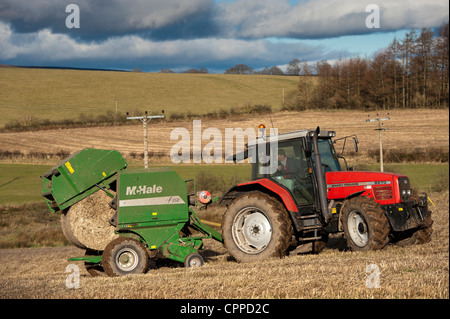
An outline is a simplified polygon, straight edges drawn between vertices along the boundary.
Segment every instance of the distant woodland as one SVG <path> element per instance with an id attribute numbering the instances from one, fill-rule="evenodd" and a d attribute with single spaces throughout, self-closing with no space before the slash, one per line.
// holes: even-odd
<path id="1" fill-rule="evenodd" d="M 318 79 L 316 83 L 312 83 L 301 76 L 294 105 L 289 106 L 297 109 L 320 108 L 345 108 L 349 109 L 368 108 L 388 109 L 397 108 L 417 108 L 426 107 L 447 108 L 449 104 L 449 23 L 441 26 L 436 37 L 431 29 L 424 28 L 419 32 L 413 29 L 407 33 L 404 39 L 394 39 L 388 48 L 380 51 L 371 60 L 358 57 L 342 60 L 332 65 L 326 61 L 317 62 L 313 71 L 307 63 L 302 63 L 301 75 L 310 75 L 315 73 Z"/>
<path id="2" fill-rule="evenodd" d="M 298 90 L 287 92 L 283 108 L 288 110 L 327 109 L 380 109 L 384 110 L 402 108 L 448 108 L 449 104 L 449 22 L 441 25 L 436 35 L 431 29 L 426 28 L 410 30 L 402 40 L 394 38 L 389 47 L 381 50 L 371 58 L 355 57 L 341 60 L 331 63 L 325 60 L 313 64 L 307 61 L 292 60 L 289 64 L 285 73 L 277 67 L 266 68 L 261 71 L 256 72 L 250 67 L 241 64 L 224 71 L 229 74 L 246 74 L 299 75 Z"/>

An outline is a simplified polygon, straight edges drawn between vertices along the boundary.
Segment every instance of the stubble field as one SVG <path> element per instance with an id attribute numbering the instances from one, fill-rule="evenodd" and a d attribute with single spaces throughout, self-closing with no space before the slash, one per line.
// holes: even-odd
<path id="1" fill-rule="evenodd" d="M 378 149 L 378 140 L 377 123 L 365 121 L 369 115 L 374 118 L 377 112 L 349 111 L 335 111 L 280 112 L 270 115 L 256 115 L 239 118 L 213 119 L 203 119 L 201 123 L 202 133 L 208 128 L 216 128 L 220 130 L 224 147 L 226 143 L 233 143 L 230 139 L 225 140 L 225 128 L 240 128 L 244 129 L 251 128 L 256 131 L 259 124 L 264 123 L 269 130 L 273 126 L 281 133 L 302 129 L 315 128 L 319 125 L 323 129 L 334 130 L 337 134 L 337 138 L 354 134 L 358 136 L 360 143 L 360 150 L 362 154 L 370 150 Z M 17 151 L 25 153 L 36 152 L 55 153 L 63 149 L 71 153 L 87 147 L 91 148 L 112 149 L 119 150 L 125 157 L 133 152 L 138 153 L 143 151 L 143 135 L 142 124 L 137 121 L 133 125 L 104 127 L 83 128 L 0 134 L 0 150 Z M 416 110 L 398 110 L 390 112 L 390 120 L 385 122 L 385 127 L 389 129 L 383 133 L 383 150 L 440 147 L 449 148 L 449 110 L 434 110 L 418 109 Z M 170 140 L 171 132 L 176 128 L 183 128 L 188 130 L 192 141 L 193 121 L 171 121 L 169 122 L 151 122 L 148 128 L 149 150 L 168 154 L 177 141 Z M 379 112 L 382 117 L 388 114 Z M 209 136 L 204 136 L 205 141 Z"/>
<path id="2" fill-rule="evenodd" d="M 336 298 L 441 299 L 449 299 L 449 196 L 448 192 L 441 194 L 431 194 L 437 207 L 433 207 L 434 230 L 431 243 L 406 247 L 390 246 L 381 251 L 353 252 L 345 250 L 345 245 L 339 236 L 331 238 L 325 250 L 319 254 L 304 253 L 291 255 L 282 259 L 272 259 L 258 263 L 239 264 L 231 260 L 226 250 L 218 242 L 207 240 L 202 254 L 206 260 L 205 266 L 195 269 L 189 269 L 168 264 L 149 270 L 146 274 L 115 278 L 103 277 L 90 277 L 81 263 L 77 263 L 80 268 L 80 287 L 76 289 L 67 289 L 66 280 L 71 273 L 66 273 L 66 267 L 70 264 L 66 258 L 85 254 L 82 250 L 73 247 L 28 249 L 1 249 L 0 260 L 0 298 L 121 298 L 226 299 L 257 298 L 271 299 L 300 298 Z M 374 287 L 374 264 L 379 270 L 379 288 Z"/>

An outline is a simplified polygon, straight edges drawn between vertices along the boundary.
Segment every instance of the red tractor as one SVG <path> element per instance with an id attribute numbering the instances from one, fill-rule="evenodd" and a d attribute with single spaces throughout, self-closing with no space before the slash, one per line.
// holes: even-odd
<path id="1" fill-rule="evenodd" d="M 332 138 L 336 136 L 334 131 L 321 131 L 319 127 L 315 130 L 303 130 L 277 135 L 268 136 L 264 135 L 248 143 L 243 158 L 248 157 L 252 163 L 252 180 L 232 187 L 220 198 L 219 203 L 228 206 L 222 221 L 222 233 L 225 244 L 231 255 L 239 262 L 259 261 L 275 256 L 283 257 L 290 250 L 302 244 L 312 242 L 313 251 L 319 252 L 324 248 L 330 233 L 343 232 L 349 248 L 355 251 L 382 250 L 389 242 L 403 245 L 425 243 L 431 241 L 432 225 L 431 213 L 427 206 L 427 194 L 420 197 L 412 194 L 409 177 L 391 173 L 353 171 L 344 160 L 346 168 L 342 169 L 338 159 L 343 157 L 336 153 Z M 342 139 L 353 139 L 356 151 L 358 143 L 356 136 L 350 136 Z"/>

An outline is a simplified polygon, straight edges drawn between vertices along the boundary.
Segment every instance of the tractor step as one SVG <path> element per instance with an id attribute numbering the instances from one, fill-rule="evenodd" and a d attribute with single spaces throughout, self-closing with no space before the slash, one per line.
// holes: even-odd
<path id="1" fill-rule="evenodd" d="M 301 229 L 304 231 L 309 231 L 322 229 L 322 226 L 320 225 L 316 225 L 312 226 L 306 226 Z"/>
<path id="2" fill-rule="evenodd" d="M 312 219 L 317 219 L 318 217 L 318 215 L 317 214 L 314 214 L 310 215 L 302 215 L 297 218 L 303 220 Z"/>
<path id="3" fill-rule="evenodd" d="M 310 241 L 321 240 L 324 238 L 321 236 L 317 236 L 315 237 L 310 237 L 302 238 L 298 238 L 298 241 Z"/>
<path id="4" fill-rule="evenodd" d="M 322 229 L 322 225 L 320 221 L 319 216 L 315 213 L 310 214 L 306 215 L 302 215 L 299 213 L 295 212 L 291 212 L 291 217 L 294 225 L 297 232 L 306 231 L 313 231 Z"/>

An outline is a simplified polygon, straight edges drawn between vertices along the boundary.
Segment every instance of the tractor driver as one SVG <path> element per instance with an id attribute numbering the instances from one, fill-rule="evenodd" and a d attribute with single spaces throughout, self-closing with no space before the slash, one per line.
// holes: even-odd
<path id="1" fill-rule="evenodd" d="M 304 168 L 300 160 L 298 160 L 295 158 L 291 158 L 287 157 L 285 152 L 283 149 L 279 149 L 278 154 L 278 164 L 277 171 L 274 175 L 282 175 L 286 179 L 294 179 L 295 183 L 293 189 L 291 190 L 298 203 L 303 204 L 309 204 L 313 203 L 312 190 L 312 185 L 308 183 L 308 179 L 304 180 L 303 176 Z"/>
<path id="2" fill-rule="evenodd" d="M 289 158 L 287 157 L 285 152 L 283 149 L 279 149 L 278 152 L 278 159 L 277 174 L 280 175 L 284 175 L 286 179 L 287 178 L 291 178 L 293 174 L 294 175 L 298 175 L 301 171 L 301 166 L 300 161 L 294 158 Z"/>

